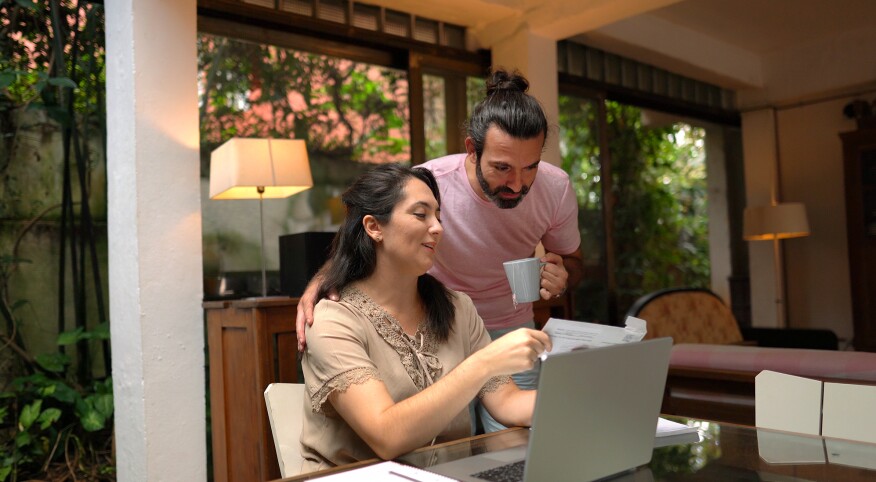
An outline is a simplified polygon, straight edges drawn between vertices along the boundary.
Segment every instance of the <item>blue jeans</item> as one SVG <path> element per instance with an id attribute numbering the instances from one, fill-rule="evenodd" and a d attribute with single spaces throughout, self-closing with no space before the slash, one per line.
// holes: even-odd
<path id="1" fill-rule="evenodd" d="M 502 430 L 508 428 L 495 420 L 477 398 L 471 405 L 473 432 L 474 434 L 477 422 L 475 414 L 480 421 L 485 433 L 488 433 Z M 512 375 L 512 378 L 520 389 L 533 390 L 537 388 L 538 380 L 540 369 L 540 364 L 538 361 L 532 369 Z M 503 328 L 489 331 L 492 341 L 506 334 L 519 328 L 528 328 L 535 329 L 534 321 L 530 321 L 519 326 L 511 328 Z"/>

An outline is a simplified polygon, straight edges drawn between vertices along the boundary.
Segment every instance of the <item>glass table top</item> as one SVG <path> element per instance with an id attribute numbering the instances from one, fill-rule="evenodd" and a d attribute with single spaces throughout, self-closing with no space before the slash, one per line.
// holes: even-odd
<path id="1" fill-rule="evenodd" d="M 723 480 L 742 481 L 876 481 L 876 445 L 865 443 L 773 431 L 744 426 L 668 417 L 676 421 L 697 427 L 697 434 L 681 435 L 659 442 L 670 444 L 655 448 L 649 465 L 640 469 L 634 480 L 675 481 Z M 527 443 L 529 433 L 528 429 L 511 429 L 498 433 L 421 449 L 397 459 L 402 462 L 423 468 L 477 454 L 502 450 Z"/>

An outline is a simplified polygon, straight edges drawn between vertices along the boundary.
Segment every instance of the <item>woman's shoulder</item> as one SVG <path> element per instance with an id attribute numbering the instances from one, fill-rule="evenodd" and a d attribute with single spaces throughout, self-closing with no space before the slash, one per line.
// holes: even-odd
<path id="1" fill-rule="evenodd" d="M 474 304 L 469 295 L 466 294 L 466 293 L 448 288 L 452 302 L 456 308 L 459 316 L 459 310 L 469 310 L 476 313 L 476 309 Z"/>
<path id="2" fill-rule="evenodd" d="M 458 304 L 461 303 L 472 303 L 470 296 L 463 292 L 459 291 L 449 288 L 446 289 L 450 295 L 453 302 Z"/>
<path id="3" fill-rule="evenodd" d="M 350 329 L 362 325 L 365 316 L 349 303 L 343 300 L 336 301 L 326 298 L 321 300 L 315 305 L 313 314 L 314 322 L 310 329 L 333 330 L 342 327 Z"/>

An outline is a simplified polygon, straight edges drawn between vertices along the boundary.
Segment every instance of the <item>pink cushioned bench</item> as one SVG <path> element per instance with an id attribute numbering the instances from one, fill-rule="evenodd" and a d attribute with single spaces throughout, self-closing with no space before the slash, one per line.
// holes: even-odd
<path id="1" fill-rule="evenodd" d="M 763 347 L 732 345 L 680 344 L 673 347 L 662 412 L 664 413 L 754 426 L 754 378 L 761 370 L 769 370 L 831 382 L 876 385 L 876 353 Z"/>

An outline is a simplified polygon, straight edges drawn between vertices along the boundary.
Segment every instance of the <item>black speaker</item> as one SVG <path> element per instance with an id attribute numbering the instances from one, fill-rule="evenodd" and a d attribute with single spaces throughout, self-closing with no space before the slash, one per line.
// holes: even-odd
<path id="1" fill-rule="evenodd" d="M 295 297 L 300 296 L 315 273 L 320 269 L 327 259 L 335 232 L 305 232 L 279 236 L 280 262 L 280 290 L 282 294 Z"/>

